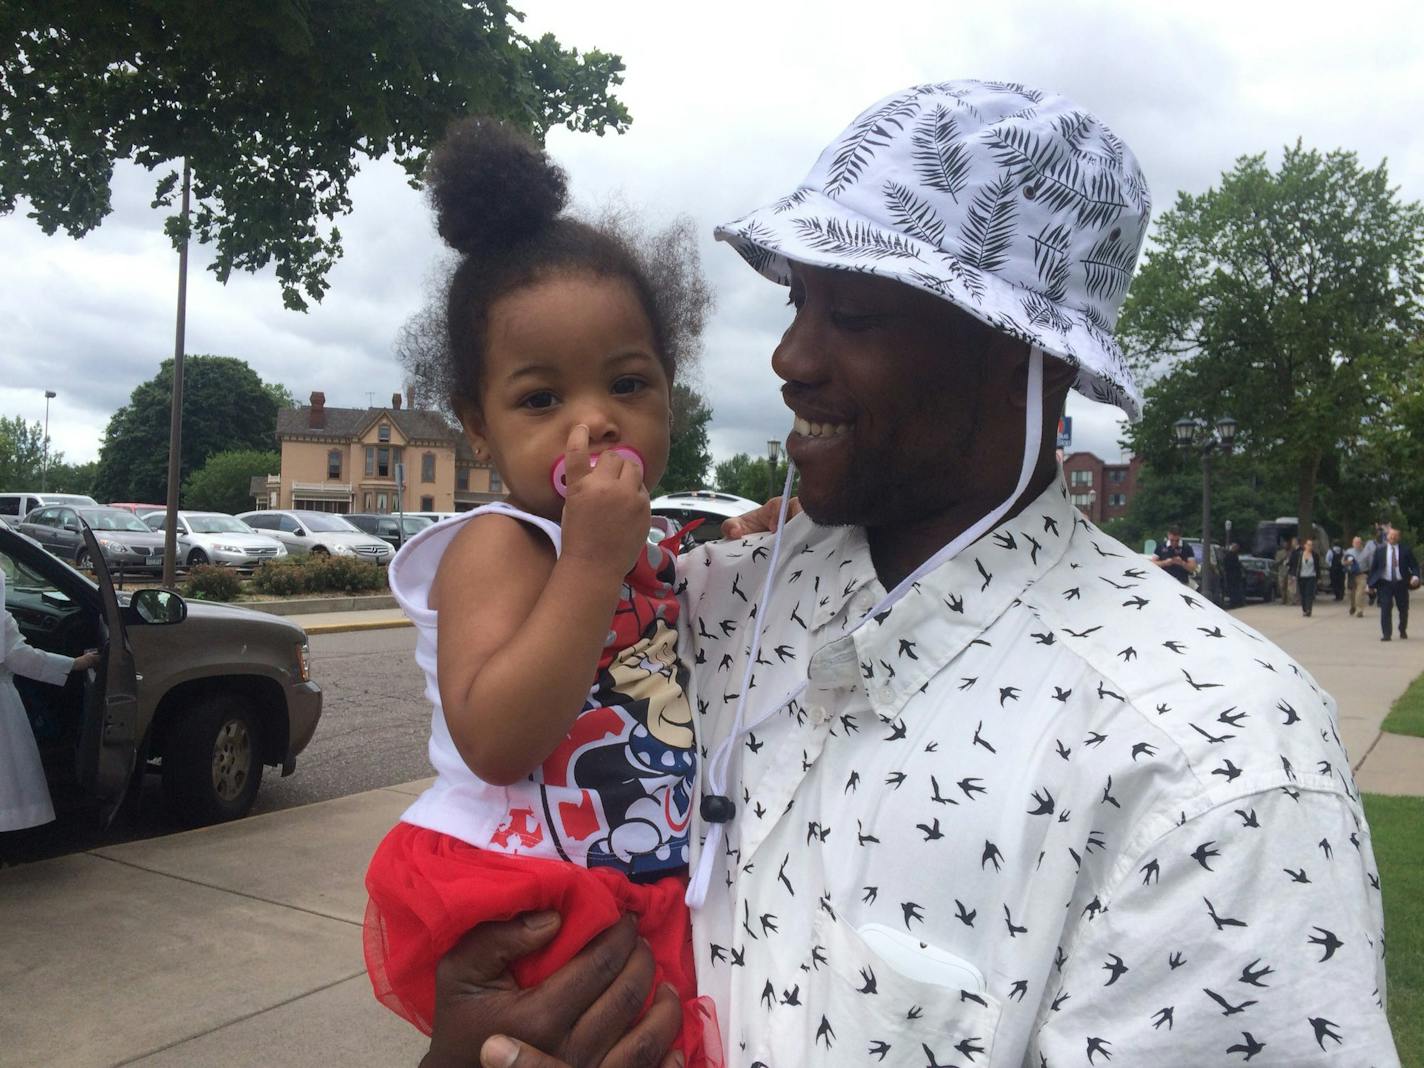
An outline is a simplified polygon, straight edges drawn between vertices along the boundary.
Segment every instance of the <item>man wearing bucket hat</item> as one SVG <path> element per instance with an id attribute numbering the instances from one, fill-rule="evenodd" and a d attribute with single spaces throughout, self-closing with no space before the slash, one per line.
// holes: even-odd
<path id="1" fill-rule="evenodd" d="M 796 315 L 772 358 L 794 421 L 788 443 L 806 515 L 778 524 L 778 535 L 720 542 L 687 561 L 683 591 L 704 760 L 691 889 L 698 982 L 716 1004 L 730 1065 L 1062 1065 L 1235 1063 L 1397 1065 L 1385 1017 L 1382 912 L 1368 829 L 1335 727 L 1335 703 L 1286 655 L 1092 526 L 1069 506 L 1051 434 L 1069 387 L 1137 416 L 1141 399 L 1111 333 L 1147 227 L 1150 196 L 1133 154 L 1103 124 L 1061 96 L 1007 83 L 961 81 L 914 87 L 871 106 L 826 150 L 798 190 L 718 231 L 761 274 L 789 288 Z M 453 1043 L 504 1031 L 485 1045 L 484 1064 L 514 1064 L 593 1063 L 618 1039 L 627 1015 L 607 1012 L 610 1002 L 641 1005 L 647 967 L 625 931 L 611 931 L 551 987 L 518 992 L 499 987 L 500 962 L 548 936 L 515 923 L 476 930 L 448 961 L 429 1065 L 462 1063 Z M 615 1049 L 614 1064 L 657 1063 L 669 1013 L 656 1007 Z"/>

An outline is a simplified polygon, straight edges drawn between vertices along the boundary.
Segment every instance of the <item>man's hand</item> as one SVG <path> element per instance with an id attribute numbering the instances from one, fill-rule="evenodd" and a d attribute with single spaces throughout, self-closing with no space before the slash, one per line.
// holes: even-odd
<path id="1" fill-rule="evenodd" d="M 89 650 L 80 656 L 75 658 L 71 668 L 71 672 L 75 672 L 86 671 L 97 667 L 100 660 L 100 654 L 98 650 Z"/>
<path id="2" fill-rule="evenodd" d="M 613 568 L 620 579 L 630 571 L 645 548 L 651 523 L 650 500 L 639 465 L 612 451 L 601 453 L 596 466 L 591 463 L 588 427 L 578 423 L 572 430 L 566 444 L 565 459 L 567 494 L 562 517 L 563 554 Z"/>
<path id="3" fill-rule="evenodd" d="M 533 913 L 510 921 L 477 925 L 442 959 L 436 974 L 436 1009 L 430 1050 L 420 1068 L 592 1068 L 682 1068 L 679 1052 L 667 1052 L 681 1025 L 682 1009 L 678 995 L 666 986 L 659 990 L 643 1019 L 639 1019 L 655 970 L 650 949 L 638 938 L 633 918 L 626 917 L 597 937 L 564 967 L 535 988 L 520 989 L 508 971 L 508 963 L 544 946 L 558 929 L 557 913 Z"/>
<path id="4" fill-rule="evenodd" d="M 722 525 L 723 538 L 734 539 L 760 533 L 775 532 L 782 498 L 777 495 L 758 508 L 742 515 L 725 520 Z M 801 513 L 802 509 L 798 498 L 792 497 L 788 505 L 787 518 L 792 518 Z"/>

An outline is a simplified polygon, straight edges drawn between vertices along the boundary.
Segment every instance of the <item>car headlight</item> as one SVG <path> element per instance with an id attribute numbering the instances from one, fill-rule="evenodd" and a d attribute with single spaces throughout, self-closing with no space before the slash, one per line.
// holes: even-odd
<path id="1" fill-rule="evenodd" d="M 284 556 L 288 554 L 285 544 L 278 542 L 276 549 L 275 556 Z"/>
<path id="2" fill-rule="evenodd" d="M 310 650 L 309 641 L 305 639 L 296 645 L 296 666 L 299 677 L 302 682 L 310 682 Z"/>
<path id="3" fill-rule="evenodd" d="M 113 552 L 126 553 L 130 550 L 125 544 L 115 540 L 101 537 L 97 539 L 100 546 Z"/>
<path id="4" fill-rule="evenodd" d="M 245 550 L 240 546 L 225 544 L 218 544 L 214 543 L 213 547 L 215 551 L 234 553 L 241 553 Z"/>
<path id="5" fill-rule="evenodd" d="M 353 547 L 344 543 L 336 543 L 333 550 L 340 555 L 352 555 L 355 551 Z"/>

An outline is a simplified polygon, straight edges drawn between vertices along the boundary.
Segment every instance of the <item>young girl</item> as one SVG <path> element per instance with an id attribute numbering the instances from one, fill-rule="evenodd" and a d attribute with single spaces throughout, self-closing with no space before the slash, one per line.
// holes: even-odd
<path id="1" fill-rule="evenodd" d="M 694 342 L 708 301 L 693 260 L 654 271 L 622 236 L 564 215 L 565 177 L 532 142 L 485 119 L 458 126 L 432 157 L 429 180 L 441 234 L 462 256 L 450 284 L 447 307 L 449 393 L 475 455 L 497 468 L 510 497 L 427 528 L 408 543 L 390 566 L 390 587 L 417 629 L 416 654 L 434 710 L 429 752 L 438 780 L 408 809 L 377 850 L 367 874 L 366 960 L 378 999 L 429 1034 L 437 962 L 472 925 L 533 910 L 555 909 L 563 921 L 552 945 L 512 967 L 522 986 L 540 981 L 625 912 L 634 913 L 657 961 L 658 979 L 676 987 L 686 1006 L 679 1044 L 691 1065 L 720 1060 L 715 1043 L 700 1051 L 705 1009 L 697 1007 L 684 892 L 695 759 L 691 716 L 676 646 L 675 537 L 650 545 L 649 490 L 664 472 L 669 447 L 670 391 L 679 356 Z"/>

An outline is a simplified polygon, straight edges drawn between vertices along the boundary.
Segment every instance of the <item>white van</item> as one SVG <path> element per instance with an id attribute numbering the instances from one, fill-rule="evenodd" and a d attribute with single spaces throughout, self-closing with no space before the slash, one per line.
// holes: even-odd
<path id="1" fill-rule="evenodd" d="M 17 520 L 22 519 L 34 509 L 44 506 L 95 507 L 99 504 L 91 497 L 83 495 L 59 493 L 13 492 L 0 494 L 0 517 Z"/>

